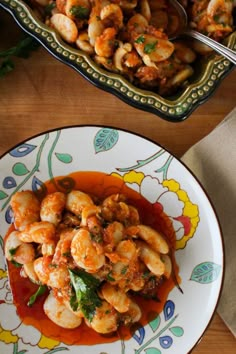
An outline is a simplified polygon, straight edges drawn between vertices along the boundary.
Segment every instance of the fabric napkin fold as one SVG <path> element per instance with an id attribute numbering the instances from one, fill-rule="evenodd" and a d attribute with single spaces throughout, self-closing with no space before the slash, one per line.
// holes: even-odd
<path id="1" fill-rule="evenodd" d="M 200 181 L 206 190 L 214 206 L 220 222 L 222 230 L 225 248 L 225 277 L 222 292 L 218 306 L 217 311 L 225 323 L 236 338 L 236 107 L 211 133 L 196 144 L 187 151 L 181 159 L 192 171 Z"/>

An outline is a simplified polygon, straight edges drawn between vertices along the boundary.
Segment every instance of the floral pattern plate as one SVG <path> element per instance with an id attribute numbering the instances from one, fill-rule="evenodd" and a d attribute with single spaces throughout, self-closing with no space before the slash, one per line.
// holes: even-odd
<path id="1" fill-rule="evenodd" d="M 56 58 L 73 68 L 89 81 L 96 86 L 115 95 L 128 104 L 142 110 L 150 112 L 169 121 L 177 122 L 182 121 L 191 115 L 192 112 L 201 104 L 209 99 L 225 76 L 230 73 L 234 66 L 230 61 L 221 56 L 214 53 L 204 60 L 198 61 L 194 76 L 184 90 L 179 90 L 176 94 L 171 97 L 166 98 L 161 96 L 154 92 L 136 87 L 126 80 L 123 76 L 109 72 L 97 66 L 95 62 L 87 55 L 81 51 L 72 47 L 63 42 L 53 29 L 47 26 L 39 20 L 30 7 L 22 0 L 1 0 L 0 5 L 12 14 L 21 28 L 34 37 Z M 232 49 L 236 49 L 236 30 L 227 39 L 225 44 Z"/>
<path id="2" fill-rule="evenodd" d="M 10 150 L 0 158 L 0 352 L 6 354 L 21 354 L 25 353 L 44 354 L 62 353 L 101 354 L 169 354 L 186 354 L 196 345 L 210 322 L 218 301 L 222 285 L 224 257 L 220 227 L 210 201 L 196 179 L 182 163 L 159 145 L 142 137 L 129 132 L 109 127 L 93 126 L 77 126 L 47 132 L 23 142 Z M 46 180 L 53 180 L 57 176 L 63 176 L 78 171 L 98 171 L 121 178 L 127 186 L 139 192 L 157 208 L 161 208 L 171 223 L 176 233 L 176 257 L 180 270 L 182 293 L 176 286 L 169 294 L 162 311 L 145 326 L 137 329 L 129 340 L 91 346 L 69 346 L 45 336 L 32 326 L 27 326 L 22 323 L 16 312 L 8 282 L 6 264 L 4 260 L 3 247 L 4 236 L 12 220 L 9 205 L 10 198 L 17 190 L 30 189 L 36 191 L 43 187 Z"/>

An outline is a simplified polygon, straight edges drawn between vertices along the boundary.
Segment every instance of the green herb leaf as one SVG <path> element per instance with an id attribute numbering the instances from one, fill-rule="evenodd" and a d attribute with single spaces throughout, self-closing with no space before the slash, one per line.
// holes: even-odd
<path id="1" fill-rule="evenodd" d="M 108 281 L 113 282 L 111 281 L 115 281 L 115 279 L 111 276 L 112 272 L 110 271 L 107 275 L 107 277 L 106 277 Z"/>
<path id="2" fill-rule="evenodd" d="M 71 15 L 72 15 L 79 19 L 88 19 L 89 15 L 89 9 L 83 6 L 77 5 L 75 5 L 71 7 L 70 10 Z"/>
<path id="3" fill-rule="evenodd" d="M 1 61 L 0 66 L 0 77 L 2 77 L 13 70 L 14 68 L 14 64 L 12 60 L 12 57 L 16 57 L 27 58 L 29 57 L 31 52 L 39 47 L 39 43 L 34 39 L 31 37 L 25 37 L 25 38 L 19 41 L 17 45 L 6 50 L 0 52 L 0 58 L 4 59 Z"/>
<path id="4" fill-rule="evenodd" d="M 145 38 L 144 35 L 140 35 L 135 41 L 135 43 L 141 44 L 145 42 Z"/>
<path id="5" fill-rule="evenodd" d="M 12 257 L 13 256 L 15 255 L 17 250 L 19 247 L 18 245 L 18 247 L 9 249 L 9 253 Z"/>
<path id="6" fill-rule="evenodd" d="M 97 289 L 100 284 L 99 280 L 84 271 L 79 271 L 69 270 L 70 277 L 74 291 L 75 291 L 75 297 L 72 295 L 70 302 L 72 309 L 77 309 L 79 306 L 85 317 L 91 322 L 93 318 L 96 308 L 101 306 L 102 302 L 97 293 Z"/>
<path id="7" fill-rule="evenodd" d="M 19 263 L 13 260 L 11 260 L 11 262 L 14 266 L 18 268 L 22 267 L 22 264 Z"/>
<path id="8" fill-rule="evenodd" d="M 46 15 L 51 15 L 52 10 L 56 7 L 56 2 L 51 2 L 53 3 L 50 3 L 44 7 L 44 10 Z"/>
<path id="9" fill-rule="evenodd" d="M 34 304 L 38 297 L 44 294 L 47 289 L 47 286 L 45 285 L 40 285 L 38 289 L 30 298 L 27 304 L 30 307 Z"/>
<path id="10" fill-rule="evenodd" d="M 144 52 L 147 54 L 149 54 L 155 50 L 156 46 L 157 42 L 158 43 L 157 39 L 156 41 L 151 43 L 147 43 L 144 47 Z"/>

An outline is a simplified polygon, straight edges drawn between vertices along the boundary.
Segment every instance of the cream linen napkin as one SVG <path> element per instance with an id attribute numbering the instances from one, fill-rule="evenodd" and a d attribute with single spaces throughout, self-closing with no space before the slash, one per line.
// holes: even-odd
<path id="1" fill-rule="evenodd" d="M 214 206 L 220 222 L 222 229 L 225 248 L 225 276 L 222 294 L 218 306 L 217 311 L 236 338 L 236 107 L 211 133 L 196 144 L 185 153 L 182 160 L 193 172 L 201 182 L 208 194 Z"/>

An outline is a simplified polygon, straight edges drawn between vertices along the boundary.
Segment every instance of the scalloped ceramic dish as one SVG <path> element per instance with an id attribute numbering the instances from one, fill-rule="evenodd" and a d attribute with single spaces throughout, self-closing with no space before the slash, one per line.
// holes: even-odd
<path id="1" fill-rule="evenodd" d="M 85 54 L 80 51 L 75 49 L 64 43 L 54 31 L 37 19 L 32 10 L 21 0 L 1 0 L 0 5 L 11 13 L 20 26 L 27 32 L 33 36 L 53 55 L 64 63 L 72 67 L 94 85 L 117 96 L 128 104 L 140 109 L 151 112 L 167 120 L 175 122 L 181 121 L 187 118 L 199 105 L 203 103 L 212 95 L 223 78 L 229 73 L 233 66 L 229 61 L 218 55 L 214 54 L 206 61 L 203 60 L 194 76 L 192 78 L 189 86 L 172 97 L 164 98 L 153 92 L 137 88 L 127 81 L 121 75 L 113 74 L 100 68 Z M 236 31 L 229 36 L 227 45 L 231 48 L 236 48 Z"/>
<path id="2" fill-rule="evenodd" d="M 224 269 L 224 257 L 221 232 L 215 213 L 207 196 L 195 178 L 183 164 L 159 145 L 144 138 L 126 131 L 108 127 L 92 126 L 78 126 L 47 132 L 23 142 L 9 151 L 0 158 L 0 324 L 1 331 L 0 344 L 0 352 L 6 354 L 23 353 L 46 354 L 58 352 L 88 354 L 187 354 L 197 344 L 209 324 L 217 305 L 222 286 Z M 136 327 L 129 340 L 118 340 L 112 343 L 89 345 L 67 345 L 61 341 L 51 339 L 32 326 L 24 325 L 16 313 L 8 283 L 3 251 L 3 239 L 12 221 L 9 203 L 10 198 L 16 191 L 30 189 L 34 191 L 46 188 L 44 182 L 49 180 L 66 189 L 73 188 L 73 179 L 68 177 L 68 174 L 77 171 L 96 171 L 119 177 L 119 181 L 145 197 L 167 222 L 168 227 L 173 228 L 176 235 L 176 259 L 179 266 L 180 284 L 182 292 L 176 287 L 169 293 L 168 298 L 163 301 L 163 311 L 152 313 L 152 319 L 144 326 Z M 94 188 L 109 188 L 100 182 Z M 127 146 L 135 146 L 135 149 L 128 149 Z M 59 181 L 54 179 L 61 175 Z"/>

